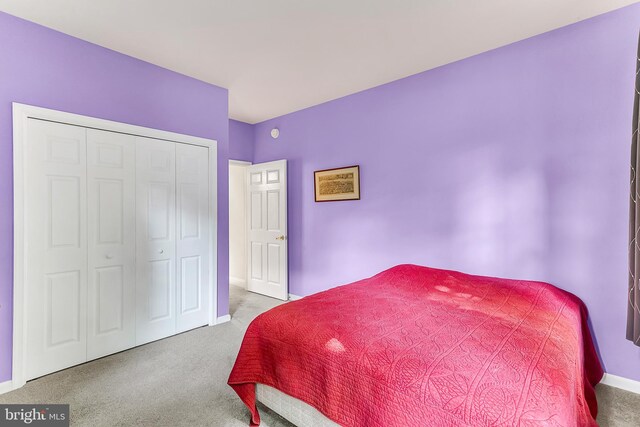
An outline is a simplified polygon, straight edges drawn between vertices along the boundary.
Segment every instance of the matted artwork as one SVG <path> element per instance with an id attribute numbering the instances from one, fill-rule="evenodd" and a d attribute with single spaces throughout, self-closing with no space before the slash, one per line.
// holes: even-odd
<path id="1" fill-rule="evenodd" d="M 360 188 L 359 165 L 347 167 L 315 171 L 314 176 L 315 200 L 317 202 L 333 201 L 356 200 L 360 200 Z"/>

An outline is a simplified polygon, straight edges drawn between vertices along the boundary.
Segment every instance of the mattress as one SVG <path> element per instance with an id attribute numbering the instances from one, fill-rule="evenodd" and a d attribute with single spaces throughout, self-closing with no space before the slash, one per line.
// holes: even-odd
<path id="1" fill-rule="evenodd" d="M 249 325 L 228 382 L 251 411 L 251 425 L 259 425 L 260 419 L 256 404 L 256 384 L 263 384 L 303 402 L 339 425 L 381 427 L 416 425 L 443 426 L 491 426 L 498 425 L 545 426 L 596 426 L 597 405 L 594 388 L 603 374 L 588 327 L 586 307 L 579 298 L 548 283 L 485 277 L 412 265 L 400 265 L 369 278 L 279 306 L 260 315 Z M 270 407 L 269 399 L 281 399 L 281 411 L 294 403 L 285 397 L 272 393 L 262 397 Z M 307 422 L 291 420 L 304 427 Z"/>

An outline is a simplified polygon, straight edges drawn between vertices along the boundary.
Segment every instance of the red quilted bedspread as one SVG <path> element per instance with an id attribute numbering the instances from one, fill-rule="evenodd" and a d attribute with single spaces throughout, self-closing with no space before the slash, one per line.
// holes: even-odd
<path id="1" fill-rule="evenodd" d="M 255 383 L 266 384 L 309 404 L 342 426 L 596 426 L 597 405 L 593 386 L 599 382 L 603 373 L 587 325 L 587 309 L 578 298 L 547 283 L 490 278 L 411 265 L 400 265 L 373 277 L 284 304 L 258 316 L 249 326 L 228 382 L 251 411 L 252 426 L 260 423 L 255 400 Z"/>

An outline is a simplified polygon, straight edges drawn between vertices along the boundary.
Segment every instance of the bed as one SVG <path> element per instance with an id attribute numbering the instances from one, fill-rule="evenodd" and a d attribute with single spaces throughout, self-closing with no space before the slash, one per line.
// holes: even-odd
<path id="1" fill-rule="evenodd" d="M 248 328 L 228 382 L 251 411 L 250 425 L 259 425 L 260 419 L 256 403 L 256 383 L 259 399 L 277 412 L 289 411 L 298 403 L 299 411 L 316 411 L 326 425 L 316 421 L 306 425 L 382 426 L 596 426 L 597 405 L 594 388 L 603 374 L 588 328 L 586 307 L 577 297 L 546 283 L 484 277 L 412 265 L 399 265 L 367 279 L 319 293 L 277 307 L 258 316 Z M 307 421 L 296 421 L 301 427 Z"/>

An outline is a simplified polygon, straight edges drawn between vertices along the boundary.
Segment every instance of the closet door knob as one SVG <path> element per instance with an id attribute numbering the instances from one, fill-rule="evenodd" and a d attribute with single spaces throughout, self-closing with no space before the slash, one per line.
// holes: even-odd
<path id="1" fill-rule="evenodd" d="M 113 255 L 111 254 L 107 254 L 106 257 L 106 259 L 112 259 L 113 257 Z"/>
<path id="2" fill-rule="evenodd" d="M 162 250 L 161 248 L 158 252 L 160 253 L 158 254 L 163 254 L 164 252 L 163 248 Z"/>

